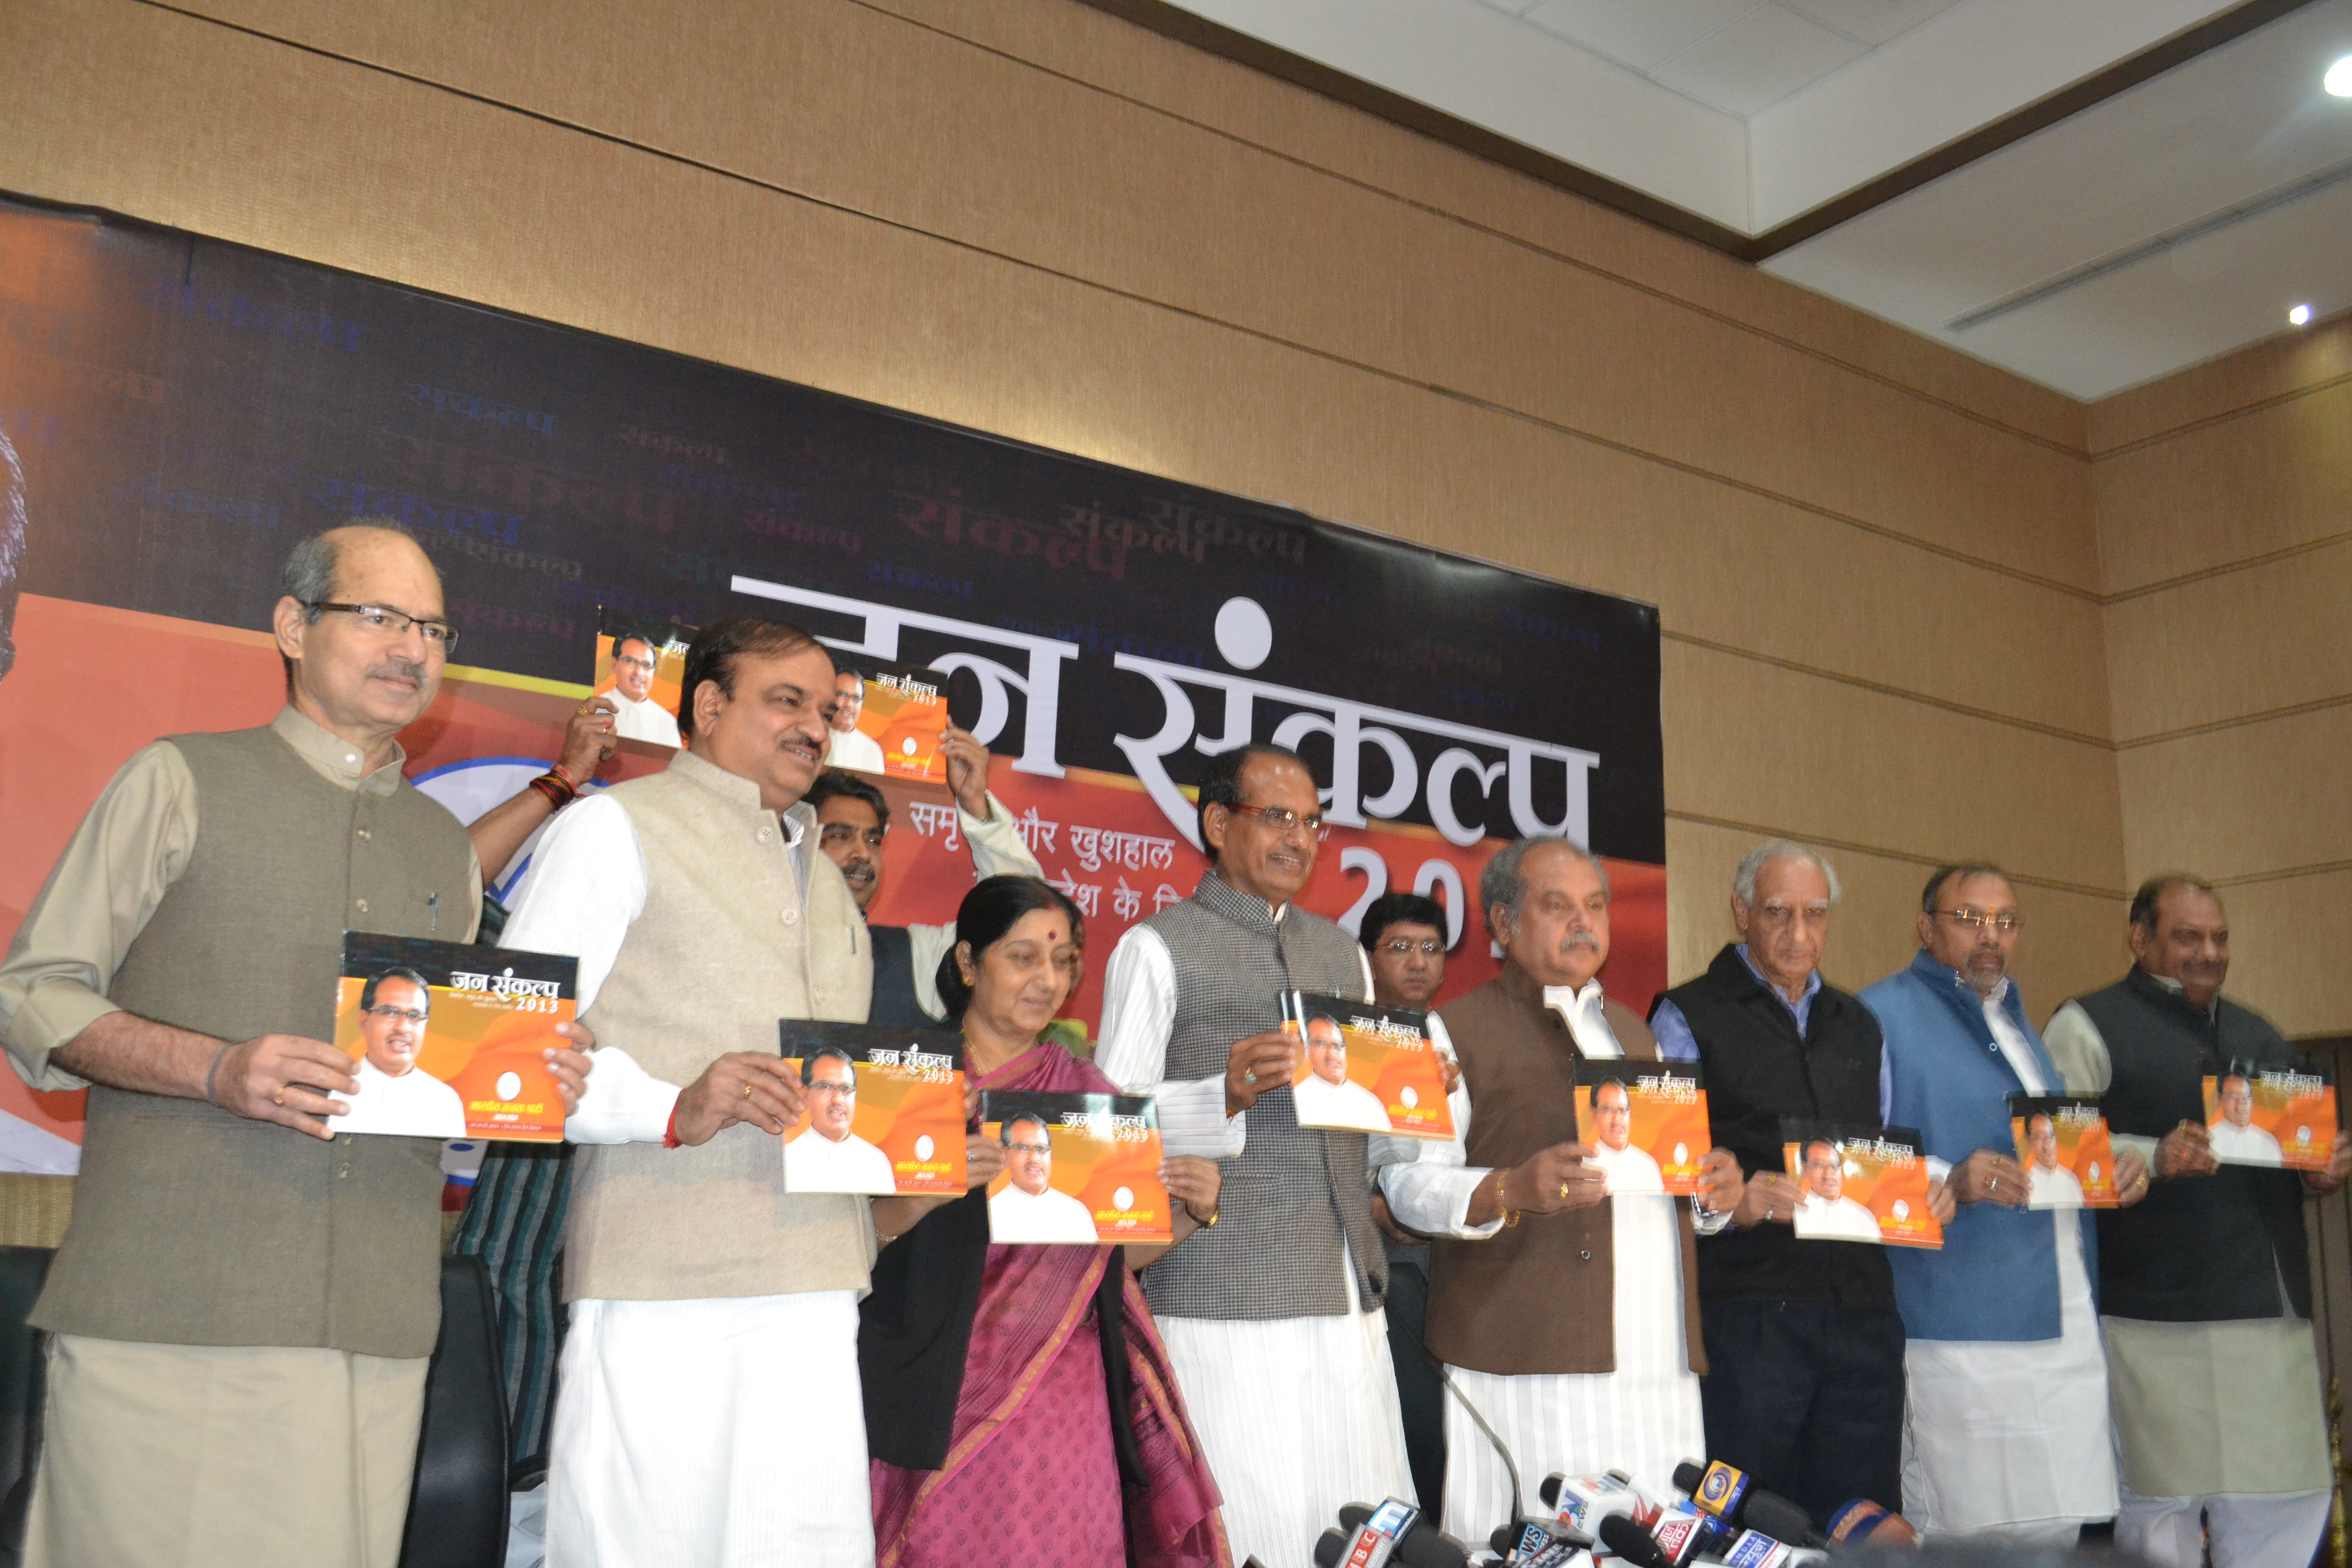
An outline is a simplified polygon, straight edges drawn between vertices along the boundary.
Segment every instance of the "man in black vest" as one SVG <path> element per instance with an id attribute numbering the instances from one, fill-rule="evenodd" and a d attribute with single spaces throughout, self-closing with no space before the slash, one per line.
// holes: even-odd
<path id="1" fill-rule="evenodd" d="M 1823 984 L 1819 967 L 1839 886 L 1830 865 L 1808 847 L 1777 839 L 1752 850 L 1737 868 L 1730 911 L 1743 942 L 1724 947 L 1705 974 L 1664 994 L 1650 1019 L 1663 1055 L 1696 1054 L 1703 1064 L 1714 1142 L 1737 1154 L 1748 1184 L 1730 1228 L 1697 1241 L 1699 1291 L 1707 1373 L 1701 1388 L 1709 1457 L 1746 1470 L 1759 1484 L 1801 1502 L 1822 1526 L 1843 1504 L 1861 1497 L 1899 1511 L 1905 1337 L 1883 1248 L 1871 1245 L 1796 1240 L 1789 1222 L 1801 1195 L 1785 1172 L 1780 1122 L 1784 1117 L 1869 1128 L 1882 1124 L 1882 1037 L 1877 1022 L 1855 996 Z"/>
<path id="2" fill-rule="evenodd" d="M 2200 878 L 2176 872 L 2143 883 L 2129 909 L 2133 971 L 2114 985 L 2066 1004 L 2043 1034 L 2072 1093 L 2100 1095 L 2117 1152 L 2136 1147 L 2156 1174 L 2148 1195 L 2135 1207 L 2099 1215 L 2100 1298 L 2122 1483 L 2117 1546 L 2153 1563 L 2193 1568 L 2206 1561 L 2244 1568 L 2305 1568 L 2328 1521 L 2333 1480 L 2310 1316 L 2311 1285 L 2303 1213 L 2304 1194 L 2335 1192 L 2352 1173 L 2352 1141 L 2338 1134 L 2328 1171 L 2304 1173 L 2218 1163 L 2206 1125 L 2202 1086 L 2237 1059 L 2276 1069 L 2294 1067 L 2295 1051 L 2262 1016 L 2219 995 L 2230 962 L 2227 920 L 2216 892 Z"/>
<path id="3" fill-rule="evenodd" d="M 815 812 L 820 848 L 840 867 L 860 910 L 868 910 L 883 884 L 890 807 L 881 790 L 867 777 L 835 768 L 823 772 L 803 802 Z M 967 731 L 950 726 L 940 745 L 955 800 L 955 817 L 946 841 L 952 847 L 959 831 L 971 847 L 976 879 L 1002 874 L 1041 877 L 1043 873 L 1013 816 L 987 788 L 990 752 Z M 951 921 L 944 925 L 867 926 L 874 944 L 874 987 L 868 1022 L 894 1027 L 929 1027 L 945 1018 L 936 987 L 937 966 L 956 942 Z"/>

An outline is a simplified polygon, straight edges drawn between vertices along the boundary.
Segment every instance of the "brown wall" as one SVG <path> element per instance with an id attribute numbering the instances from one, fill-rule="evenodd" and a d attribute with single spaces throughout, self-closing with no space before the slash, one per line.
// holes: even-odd
<path id="1" fill-rule="evenodd" d="M 714 0 L 672 8 L 586 0 L 426 7 L 394 1 L 186 0 L 187 16 L 124 0 L 16 0 L 0 10 L 11 104 L 0 129 L 0 187 L 128 214 L 729 363 L 1457 550 L 1663 606 L 1673 973 L 1694 973 L 1728 932 L 1724 892 L 1739 851 L 1768 831 L 1828 845 L 1849 886 L 1830 971 L 1859 985 L 1906 961 L 1918 881 L 1938 858 L 1990 855 L 2017 869 L 2032 924 L 2021 970 L 2037 1012 L 2118 972 L 2126 834 L 2109 726 L 2183 723 L 2107 678 L 2103 565 L 2082 406 L 1627 219 L 1064 0 Z"/>
<path id="2" fill-rule="evenodd" d="M 2339 318 L 2104 402 L 2089 411 L 2123 815 L 2125 867 L 2133 879 L 2167 868 L 2189 867 L 2221 883 L 2232 929 L 2231 993 L 2266 1010 L 2292 1035 L 2352 1032 L 2352 973 L 2339 940 L 2341 910 L 2352 897 L 2352 813 L 2347 813 L 2347 763 L 2352 752 L 2352 318 Z"/>

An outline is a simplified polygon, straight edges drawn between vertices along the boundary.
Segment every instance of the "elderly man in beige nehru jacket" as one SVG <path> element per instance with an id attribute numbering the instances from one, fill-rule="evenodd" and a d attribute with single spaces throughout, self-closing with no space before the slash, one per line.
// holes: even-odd
<path id="1" fill-rule="evenodd" d="M 428 1139 L 335 1133 L 356 1082 L 350 1059 L 330 1044 L 343 930 L 467 941 L 479 909 L 479 872 L 462 826 L 404 781 L 396 735 L 431 703 L 452 642 L 436 572 L 413 541 L 390 529 L 354 525 L 307 540 L 289 555 L 272 624 L 287 673 L 287 706 L 265 728 L 162 740 L 133 755 L 99 797 L 34 903 L 0 972 L 0 1035 L 19 1074 L 37 1089 L 91 1088 L 74 1218 L 31 1321 L 51 1332 L 46 1440 L 30 1510 L 26 1561 L 65 1567 L 391 1565 L 398 1554 L 438 1312 L 439 1144 Z M 569 1049 L 547 1053 L 571 1103 L 585 1064 Z"/>
<path id="2" fill-rule="evenodd" d="M 738 616 L 706 626 L 685 656 L 680 749 L 664 773 L 621 784 L 562 813 L 543 840 L 528 889 L 501 936 L 506 945 L 579 955 L 581 1014 L 599 1036 L 598 1078 L 566 1131 L 582 1147 L 573 1168 L 562 1286 L 571 1309 L 551 1432 L 546 1543 L 551 1563 L 674 1568 L 786 1562 L 799 1568 L 868 1568 L 874 1554 L 856 1337 L 876 1240 L 865 1196 L 786 1193 L 782 1134 L 798 1120 L 805 1090 L 779 1054 L 778 1019 L 865 1020 L 872 980 L 871 942 L 846 880 L 817 843 L 803 795 L 824 765 L 836 674 L 825 649 L 798 627 Z"/>

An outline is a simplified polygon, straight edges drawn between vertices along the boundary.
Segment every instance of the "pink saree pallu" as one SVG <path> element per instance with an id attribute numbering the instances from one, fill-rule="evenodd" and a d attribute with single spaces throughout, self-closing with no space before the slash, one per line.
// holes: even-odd
<path id="1" fill-rule="evenodd" d="M 958 1568 L 992 1561 L 1053 1568 L 1231 1568 L 1214 1489 L 1143 1295 L 1113 1247 L 990 1245 L 985 1196 L 977 1191 L 936 1211 L 883 1251 L 863 1313 L 859 1350 L 867 1415 L 877 1568 Z M 1113 1093 L 1108 1080 L 1057 1046 L 1039 1046 L 979 1082 L 986 1089 Z"/>

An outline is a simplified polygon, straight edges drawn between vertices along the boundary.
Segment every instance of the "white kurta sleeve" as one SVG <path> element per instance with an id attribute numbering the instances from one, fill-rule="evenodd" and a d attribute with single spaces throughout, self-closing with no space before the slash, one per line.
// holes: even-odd
<path id="1" fill-rule="evenodd" d="M 1137 926 L 1122 936 L 1107 968 L 1101 1032 L 1096 1054 L 1096 1066 L 1128 1093 L 1155 1097 L 1163 1145 L 1167 1153 L 1220 1159 L 1238 1157 L 1245 1144 L 1245 1115 L 1225 1116 L 1223 1075 L 1192 1080 L 1166 1079 L 1166 1050 L 1172 1031 L 1176 1000 L 1172 956 L 1158 931 Z"/>
<path id="2" fill-rule="evenodd" d="M 1369 1158 L 1380 1164 L 1378 1183 L 1397 1221 L 1406 1228 L 1425 1235 L 1476 1239 L 1494 1236 L 1504 1225 L 1500 1216 L 1480 1227 L 1466 1226 L 1466 1210 L 1476 1187 L 1490 1173 L 1490 1168 L 1467 1165 L 1466 1139 L 1473 1112 L 1466 1079 L 1449 1095 L 1448 1102 L 1455 1131 L 1452 1140 L 1373 1139 Z M 1452 1056 L 1452 1045 L 1439 1019 L 1431 1017 L 1432 1040 Z"/>
<path id="3" fill-rule="evenodd" d="M 2087 1012 L 2074 1001 L 2069 1001 L 2055 1013 L 2042 1031 L 2042 1044 L 2063 1079 L 2066 1092 L 2077 1095 L 2104 1095 L 2112 1083 L 2112 1058 L 2101 1034 Z M 2111 1143 L 2116 1151 L 2133 1151 L 2154 1172 L 2158 1139 L 2143 1135 L 2119 1133 L 2110 1130 Z"/>
<path id="4" fill-rule="evenodd" d="M 991 815 L 983 820 L 957 806 L 958 824 L 971 853 L 976 880 L 998 875 L 1019 875 L 1043 879 L 1042 868 L 1022 837 L 1012 814 L 991 792 L 986 797 Z"/>
<path id="5" fill-rule="evenodd" d="M 646 898 L 646 875 L 644 855 L 625 810 L 617 801 L 595 795 L 579 802 L 550 825 L 535 856 L 521 898 L 500 935 L 500 947 L 579 958 L 578 1008 L 583 1014 L 592 1005 Z M 599 1047 L 577 1109 L 566 1121 L 565 1138 L 575 1143 L 661 1142 L 680 1089 L 653 1077 L 618 1047 Z"/>

